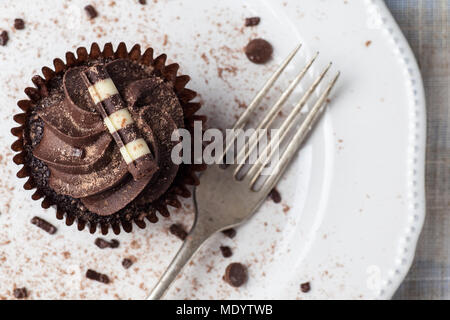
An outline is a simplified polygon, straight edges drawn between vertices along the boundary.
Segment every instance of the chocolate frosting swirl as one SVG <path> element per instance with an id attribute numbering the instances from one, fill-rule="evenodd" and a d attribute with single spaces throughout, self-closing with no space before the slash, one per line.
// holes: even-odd
<path id="1" fill-rule="evenodd" d="M 80 74 L 86 70 L 87 66 L 75 67 L 67 70 L 63 78 L 63 90 L 53 93 L 50 104 L 37 113 L 44 123 L 43 137 L 33 151 L 33 155 L 45 163 L 50 171 L 49 186 L 58 193 L 80 199 L 88 210 L 102 216 L 110 215 L 123 208 L 129 203 L 139 197 L 138 201 L 149 202 L 156 200 L 168 189 L 177 174 L 178 168 L 171 160 L 171 151 L 176 142 L 171 141 L 172 132 L 184 125 L 183 111 L 178 99 L 171 86 L 155 75 L 150 68 L 126 59 L 119 59 L 108 63 L 102 62 L 127 106 L 137 128 L 147 143 L 158 165 L 158 172 L 135 181 L 128 171 L 127 166 L 117 146 L 98 113 Z"/>

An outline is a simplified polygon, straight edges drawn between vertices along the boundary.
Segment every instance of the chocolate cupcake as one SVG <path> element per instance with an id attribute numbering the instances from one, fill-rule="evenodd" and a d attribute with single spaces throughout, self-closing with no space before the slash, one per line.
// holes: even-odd
<path id="1" fill-rule="evenodd" d="M 178 143 L 171 140 L 172 132 L 178 128 L 184 128 L 192 132 L 194 121 L 206 121 L 205 117 L 195 115 L 201 104 L 190 101 L 197 95 L 194 91 L 184 88 L 190 79 L 187 75 L 177 76 L 178 64 L 166 65 L 166 54 L 153 58 L 153 49 L 149 48 L 142 55 L 139 44 L 128 51 L 124 43 L 120 43 L 115 53 L 110 42 L 101 50 L 97 43 L 93 43 L 89 54 L 85 47 L 77 48 L 76 55 L 71 52 L 66 53 L 66 63 L 59 59 L 54 59 L 54 70 L 47 67 L 42 68 L 43 78 L 37 75 L 32 78 L 35 88 L 29 87 L 24 90 L 30 100 L 19 100 L 18 105 L 24 112 L 13 117 L 20 126 L 12 129 L 12 134 L 19 139 L 11 146 L 16 153 L 14 163 L 24 165 L 16 175 L 20 178 L 28 178 L 23 187 L 27 190 L 35 189 L 32 200 L 42 199 L 42 208 L 56 207 L 57 219 L 65 219 L 68 226 L 76 222 L 79 230 L 83 230 L 87 225 L 92 234 L 99 227 L 104 235 L 111 227 L 115 234 L 119 234 L 122 226 L 124 231 L 131 232 L 133 222 L 142 229 L 146 226 L 145 219 L 152 223 L 158 222 L 157 213 L 165 217 L 169 216 L 168 206 L 181 207 L 178 196 L 187 197 L 192 195 L 186 186 L 200 183 L 195 172 L 205 169 L 205 165 L 174 164 L 171 159 L 171 150 Z"/>

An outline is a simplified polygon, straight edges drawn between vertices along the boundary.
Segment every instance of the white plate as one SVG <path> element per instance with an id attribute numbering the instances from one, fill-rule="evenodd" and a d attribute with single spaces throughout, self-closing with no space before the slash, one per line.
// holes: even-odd
<path id="1" fill-rule="evenodd" d="M 10 41 L 6 47 L 0 47 L 1 81 L 0 99 L 2 106 L 0 147 L 3 155 L 0 171 L 0 297 L 10 298 L 13 286 L 27 286 L 31 292 L 31 298 L 144 298 L 181 243 L 166 231 L 173 220 L 188 225 L 192 220 L 192 204 L 187 200 L 185 208 L 174 212 L 171 220 L 162 219 L 158 224 L 120 236 L 121 248 L 100 250 L 93 243 L 95 236 L 65 226 L 54 218 L 54 208 L 43 212 L 38 203 L 30 200 L 30 193 L 20 189 L 23 182 L 17 180 L 9 146 L 13 141 L 8 130 L 13 126 L 12 115 L 17 112 L 16 100 L 23 98 L 22 90 L 41 67 L 81 45 L 89 46 L 92 41 L 134 44 L 152 45 L 158 53 L 166 52 L 171 60 L 180 62 L 183 71 L 194 78 L 189 86 L 199 92 L 204 105 L 202 112 L 209 116 L 211 127 L 228 128 L 242 111 L 238 104 L 248 102 L 270 73 L 298 42 L 304 43 L 301 53 L 271 96 L 272 102 L 286 82 L 318 49 L 321 53 L 314 75 L 329 61 L 334 61 L 334 72 L 341 69 L 342 77 L 334 93 L 328 112 L 279 185 L 283 200 L 281 206 L 267 201 L 252 220 L 238 230 L 238 234 L 232 241 L 220 234 L 211 239 L 186 270 L 169 293 L 168 298 L 264 298 L 269 299 L 292 298 L 390 298 L 409 269 L 424 216 L 424 175 L 425 107 L 421 78 L 415 61 L 407 43 L 381 0 L 354 0 L 254 1 L 169 0 L 151 1 L 144 7 L 132 1 L 95 1 L 100 15 L 94 22 L 88 22 L 82 9 L 85 0 L 30 2 L 19 1 L 0 4 L 0 29 L 10 29 L 14 17 L 24 17 L 27 24 L 24 31 L 10 31 Z M 253 65 L 241 51 L 249 39 L 262 36 L 275 46 L 274 60 L 265 66 Z M 248 264 L 250 277 L 246 285 L 238 289 L 231 288 L 220 279 L 231 260 Z M 58 226 L 58 234 L 52 237 L 28 222 L 35 215 L 43 216 Z M 109 274 L 113 281 L 109 286 L 86 280 L 83 275 L 88 267 Z M 256 28 L 243 28 L 243 18 L 256 15 L 263 19 Z M 230 260 L 222 258 L 219 251 L 220 244 L 231 245 L 234 254 Z M 128 271 L 122 268 L 121 259 L 129 256 L 137 257 L 137 262 Z M 299 291 L 302 282 L 311 282 L 312 291 L 306 294 Z"/>

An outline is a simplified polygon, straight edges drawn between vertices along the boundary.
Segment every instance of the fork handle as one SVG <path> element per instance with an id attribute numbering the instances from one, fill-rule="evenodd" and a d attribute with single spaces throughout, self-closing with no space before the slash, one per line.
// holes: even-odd
<path id="1" fill-rule="evenodd" d="M 167 269 L 159 280 L 149 296 L 148 296 L 147 300 L 158 300 L 162 298 L 165 294 L 178 275 L 205 241 L 212 234 L 209 232 L 205 232 L 204 228 L 199 228 L 194 225 L 186 239 Z"/>

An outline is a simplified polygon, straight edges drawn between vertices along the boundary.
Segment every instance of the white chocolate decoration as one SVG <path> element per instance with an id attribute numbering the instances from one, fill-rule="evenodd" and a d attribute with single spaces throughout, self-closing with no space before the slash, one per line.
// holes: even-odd
<path id="1" fill-rule="evenodd" d="M 130 124 L 134 123 L 134 122 L 131 115 L 127 109 L 121 109 L 113 113 L 108 117 L 104 119 L 105 123 L 105 125 L 109 128 L 107 129 L 112 133 L 125 127 Z M 110 128 L 110 125 L 112 125 L 112 128 Z M 114 129 L 113 131 L 111 130 Z"/>
<path id="2" fill-rule="evenodd" d="M 127 146 L 123 146 L 120 150 L 122 156 L 127 165 L 133 162 L 133 160 L 128 152 L 127 148 L 125 147 Z"/>
<path id="3" fill-rule="evenodd" d="M 150 154 L 150 150 L 147 144 L 144 139 L 140 138 L 139 138 L 127 144 L 123 147 L 120 150 L 121 153 L 125 160 L 127 164 L 133 161 L 138 159 L 143 156 L 147 154 Z"/>
<path id="4" fill-rule="evenodd" d="M 113 95 L 118 94 L 118 91 L 111 78 L 101 80 L 97 82 L 93 85 L 88 88 L 90 94 L 95 104 L 96 104 L 108 98 Z"/>
<path id="5" fill-rule="evenodd" d="M 116 130 L 113 124 L 109 118 L 110 117 L 106 117 L 105 119 L 104 117 L 104 123 L 106 126 L 109 132 L 112 133 L 116 131 Z"/>

